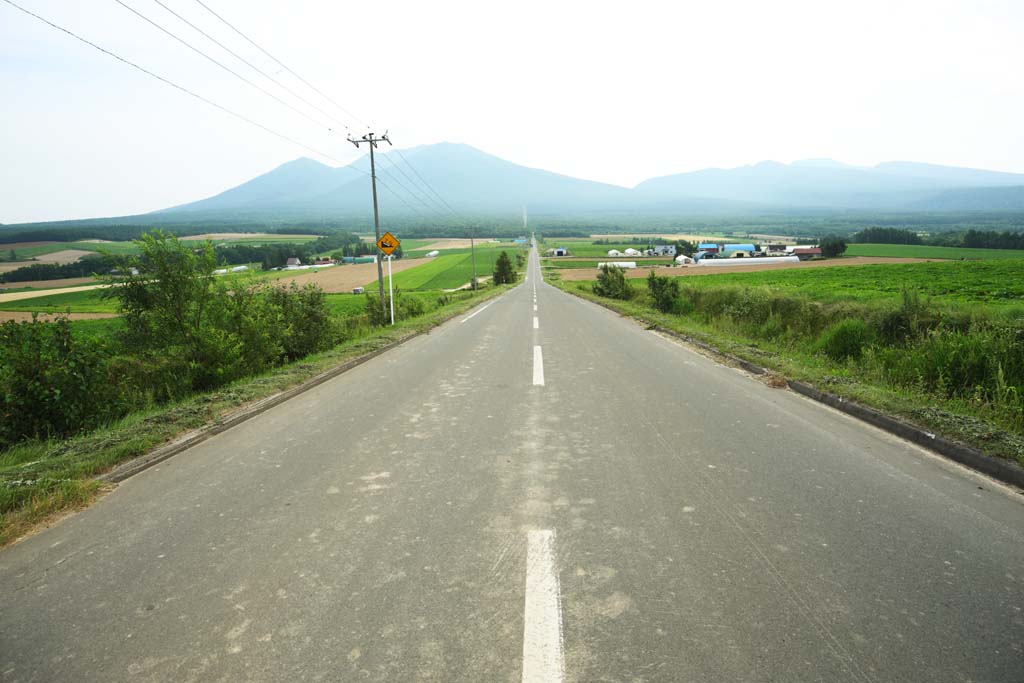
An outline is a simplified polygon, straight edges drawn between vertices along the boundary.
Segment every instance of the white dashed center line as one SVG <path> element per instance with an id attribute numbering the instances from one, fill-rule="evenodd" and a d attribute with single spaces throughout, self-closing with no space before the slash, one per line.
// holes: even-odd
<path id="1" fill-rule="evenodd" d="M 564 664 L 562 642 L 559 581 L 556 569 L 554 546 L 555 534 L 553 530 L 538 530 L 528 532 L 523 649 L 523 683 L 562 683 L 564 676 Z"/>
<path id="2" fill-rule="evenodd" d="M 533 385 L 538 386 L 544 386 L 545 382 L 544 380 L 543 361 L 541 346 L 535 344 L 534 348 L 533 361 Z"/>
<path id="3" fill-rule="evenodd" d="M 533 319 L 533 329 L 539 329 L 539 321 L 538 317 L 534 316 Z"/>

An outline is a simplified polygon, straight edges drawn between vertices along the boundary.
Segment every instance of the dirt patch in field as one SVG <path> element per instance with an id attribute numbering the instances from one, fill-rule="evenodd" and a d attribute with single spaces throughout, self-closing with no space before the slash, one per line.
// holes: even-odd
<path id="1" fill-rule="evenodd" d="M 320 237 L 320 235 L 310 234 L 294 234 L 252 233 L 208 233 L 204 234 L 186 236 L 179 238 L 182 241 L 199 241 L 203 240 L 226 241 L 245 239 L 303 239 L 314 240 Z"/>
<path id="2" fill-rule="evenodd" d="M 356 287 L 363 286 L 375 280 L 377 276 L 377 266 L 373 263 L 365 263 L 328 267 L 317 272 L 309 271 L 303 271 L 292 277 L 283 278 L 273 284 L 287 284 L 293 282 L 300 286 L 311 283 L 315 283 L 328 293 L 347 293 Z M 420 259 L 401 259 L 393 263 L 393 272 L 398 273 L 431 261 L 432 259 L 422 258 Z M 386 262 L 384 266 L 385 284 L 386 288 L 387 266 Z"/>
<path id="3" fill-rule="evenodd" d="M 0 283 L 0 291 L 7 290 L 28 288 L 37 289 L 52 289 L 62 287 L 71 287 L 91 284 L 95 284 L 95 280 L 90 277 L 84 277 L 82 278 L 70 278 L 51 280 L 25 281 L 21 282 Z"/>
<path id="4" fill-rule="evenodd" d="M 744 265 L 713 267 L 694 266 L 656 267 L 653 272 L 661 276 L 698 276 L 731 273 L 754 272 L 800 268 L 809 268 L 882 264 L 936 262 L 942 259 L 864 257 L 847 258 L 818 261 L 808 261 L 796 263 L 780 263 L 764 265 L 744 264 Z M 587 280 L 594 280 L 599 272 L 597 268 L 589 269 L 568 269 L 560 270 L 561 279 L 568 281 Z M 651 268 L 625 269 L 626 278 L 647 278 Z"/>
<path id="5" fill-rule="evenodd" d="M 446 239 L 441 239 L 416 250 L 435 250 L 456 249 L 471 248 L 471 240 L 467 239 L 451 238 Z M 491 238 L 479 238 L 475 240 L 475 244 L 479 246 L 488 243 Z"/>
<path id="6" fill-rule="evenodd" d="M 19 268 L 31 265 L 37 262 L 31 261 L 25 261 L 23 262 L 0 262 L 0 273 L 8 272 L 19 269 Z"/>
<path id="7" fill-rule="evenodd" d="M 49 263 L 64 264 L 73 263 L 85 256 L 94 255 L 95 252 L 73 249 L 68 249 L 37 256 L 36 261 L 44 263 Z"/>
<path id="8" fill-rule="evenodd" d="M 37 313 L 36 316 L 41 321 L 51 321 L 59 317 L 65 317 L 72 321 L 79 320 L 108 319 L 118 317 L 115 313 L 63 313 L 59 314 L 41 313 Z M 23 321 L 31 321 L 33 313 L 29 312 L 15 311 L 0 311 L 0 322 L 14 321 L 18 322 Z"/>

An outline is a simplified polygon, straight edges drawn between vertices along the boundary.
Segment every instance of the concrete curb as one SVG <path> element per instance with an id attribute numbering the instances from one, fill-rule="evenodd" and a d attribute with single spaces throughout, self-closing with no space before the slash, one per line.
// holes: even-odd
<path id="1" fill-rule="evenodd" d="M 1024 489 L 1024 468 L 1009 460 L 987 455 L 980 450 L 948 439 L 876 410 L 827 392 L 823 392 L 808 384 L 793 380 L 787 380 L 787 386 L 795 392 L 848 414 L 887 432 L 905 439 L 1005 483 Z M 720 351 L 714 347 L 692 337 L 663 327 L 643 318 L 633 318 L 655 331 L 679 339 L 721 358 L 727 359 L 747 371 L 757 375 L 767 374 L 768 370 L 742 359 Z M 579 297 L 626 317 L 610 305 Z"/>
<path id="2" fill-rule="evenodd" d="M 414 331 L 369 352 L 347 360 L 289 389 L 269 396 L 225 416 L 208 425 L 189 432 L 169 443 L 117 466 L 108 472 L 98 476 L 97 480 L 110 483 L 121 482 L 180 453 L 210 438 L 244 422 L 378 356 L 430 331 L 454 318 L 464 314 L 497 297 L 498 294 L 484 299 L 472 307 L 447 317 L 426 329 Z"/>

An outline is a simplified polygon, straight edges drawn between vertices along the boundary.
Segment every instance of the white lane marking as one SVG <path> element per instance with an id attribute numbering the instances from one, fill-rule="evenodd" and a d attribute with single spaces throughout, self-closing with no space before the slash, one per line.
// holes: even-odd
<path id="1" fill-rule="evenodd" d="M 537 316 L 533 316 L 533 329 L 539 329 L 539 320 Z"/>
<path id="2" fill-rule="evenodd" d="M 492 304 L 488 303 L 476 311 L 466 317 L 459 322 L 464 323 L 480 313 Z"/>
<path id="3" fill-rule="evenodd" d="M 533 385 L 538 386 L 544 386 L 545 383 L 544 379 L 543 362 L 541 346 L 535 344 L 534 348 L 533 381 Z"/>
<path id="4" fill-rule="evenodd" d="M 551 530 L 528 531 L 523 650 L 523 683 L 560 683 L 564 676 L 564 665 L 562 641 L 559 579 L 555 566 L 554 547 L 555 532 Z"/>
<path id="5" fill-rule="evenodd" d="M 533 310 L 536 312 L 538 310 L 537 305 L 538 304 L 534 304 L 533 306 Z"/>

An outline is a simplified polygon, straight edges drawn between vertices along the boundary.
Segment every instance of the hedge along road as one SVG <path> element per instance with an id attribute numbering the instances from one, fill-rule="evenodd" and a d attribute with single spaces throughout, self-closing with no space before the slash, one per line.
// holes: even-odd
<path id="1" fill-rule="evenodd" d="M 109 680 L 136 673 L 152 679 L 330 680 L 784 680 L 788 681 L 1021 680 L 1024 594 L 1024 507 L 1018 494 L 790 392 L 770 388 L 600 308 L 541 283 L 535 254 L 525 283 L 510 293 L 125 482 L 93 507 L 0 553 L 0 669 L 9 680 Z"/>

